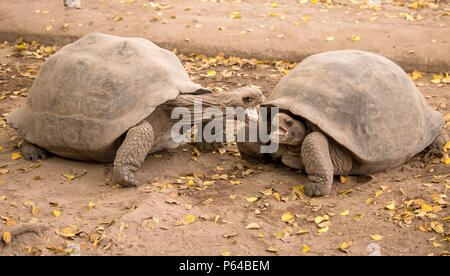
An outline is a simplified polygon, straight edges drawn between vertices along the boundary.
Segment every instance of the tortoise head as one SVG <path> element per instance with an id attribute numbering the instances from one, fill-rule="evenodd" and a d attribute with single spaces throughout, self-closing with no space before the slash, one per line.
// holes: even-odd
<path id="1" fill-rule="evenodd" d="M 226 92 L 227 98 L 225 105 L 229 107 L 243 107 L 250 119 L 258 121 L 259 117 L 259 113 L 258 112 L 260 103 L 261 105 L 265 99 L 265 98 L 262 92 L 259 88 L 252 86 L 248 86 L 246 87 L 242 87 L 229 92 Z"/>
<path id="2" fill-rule="evenodd" d="M 274 130 L 271 134 L 271 140 L 275 140 L 274 138 L 275 134 L 278 138 L 279 144 L 286 144 L 292 146 L 296 146 L 301 145 L 306 135 L 306 128 L 304 124 L 300 121 L 292 117 L 285 113 L 279 112 L 281 113 L 276 114 L 273 120 L 278 120 L 278 129 Z M 276 122 L 273 122 L 274 125 L 277 125 Z"/>
<path id="3" fill-rule="evenodd" d="M 224 94 L 229 96 L 226 105 L 232 107 L 243 107 L 244 109 L 259 106 L 263 102 L 265 98 L 261 90 L 257 88 L 252 86 L 242 87 L 229 92 L 225 92 Z"/>

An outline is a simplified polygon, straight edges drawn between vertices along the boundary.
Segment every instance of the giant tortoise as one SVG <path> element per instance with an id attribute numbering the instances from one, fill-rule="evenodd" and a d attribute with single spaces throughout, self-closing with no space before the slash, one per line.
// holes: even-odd
<path id="1" fill-rule="evenodd" d="M 449 138 L 443 126 L 446 120 L 440 113 L 430 108 L 420 91 L 401 68 L 387 58 L 368 52 L 353 50 L 342 50 L 321 53 L 307 57 L 285 76 L 279 82 L 263 106 L 279 107 L 280 111 L 274 118 L 279 124 L 279 128 L 270 133 L 272 141 L 279 141 L 278 151 L 269 155 L 273 159 L 281 158 L 282 163 L 291 167 L 304 169 L 308 176 L 308 182 L 305 188 L 306 194 L 310 196 L 321 196 L 327 194 L 330 190 L 334 175 L 367 174 L 386 170 L 400 165 L 429 146 L 434 152 L 441 151 Z M 256 158 L 261 156 L 258 143 L 237 143 L 243 158 Z"/>
<path id="2" fill-rule="evenodd" d="M 113 180 L 124 186 L 133 186 L 138 184 L 136 173 L 148 153 L 169 148 L 176 148 L 179 144 L 171 136 L 171 130 L 174 122 L 171 118 L 171 111 L 178 106 L 187 106 L 191 111 L 196 99 L 201 99 L 204 106 L 217 106 L 223 109 L 227 106 L 245 108 L 255 106 L 263 100 L 262 91 L 253 87 L 243 87 L 230 92 L 214 93 L 192 82 L 176 55 L 142 38 L 128 38 L 96 33 L 92 33 L 61 49 L 46 61 L 32 87 L 26 103 L 7 116 L 7 121 L 24 139 L 22 150 L 24 158 L 33 161 L 47 156 L 46 151 L 70 159 L 106 162 L 114 161 Z"/>

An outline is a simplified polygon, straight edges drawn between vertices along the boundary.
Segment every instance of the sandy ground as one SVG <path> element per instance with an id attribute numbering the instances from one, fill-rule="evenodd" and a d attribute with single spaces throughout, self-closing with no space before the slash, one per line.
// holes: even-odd
<path id="1" fill-rule="evenodd" d="M 306 175 L 278 164 L 251 164 L 240 159 L 235 145 L 230 144 L 219 152 L 193 154 L 193 145 L 187 145 L 177 150 L 164 151 L 147 158 L 138 174 L 143 185 L 138 188 L 120 188 L 110 183 L 112 165 L 68 160 L 56 157 L 34 163 L 12 157 L 20 151 L 17 146 L 21 139 L 4 121 L 4 115 L 22 104 L 43 62 L 39 57 L 52 49 L 34 47 L 18 56 L 12 44 L 0 46 L 0 113 L 2 117 L 0 133 L 0 230 L 3 239 L 0 243 L 0 255 L 68 255 L 68 245 L 73 244 L 79 245 L 82 255 L 365 255 L 373 254 L 390 255 L 448 255 L 450 250 L 447 196 L 450 183 L 450 168 L 436 159 L 424 164 L 424 153 L 402 166 L 367 178 L 352 176 L 343 184 L 338 177 L 329 196 L 312 199 L 302 194 L 300 186 L 306 183 Z M 260 86 L 266 96 L 286 71 L 295 64 L 279 61 L 260 63 L 252 59 L 179 55 L 182 61 L 194 81 L 217 90 L 227 90 L 251 83 Z M 415 81 L 433 108 L 448 116 L 450 103 L 449 85 L 432 83 L 433 73 L 428 73 Z M 6 233 L 12 233 L 10 241 Z"/>

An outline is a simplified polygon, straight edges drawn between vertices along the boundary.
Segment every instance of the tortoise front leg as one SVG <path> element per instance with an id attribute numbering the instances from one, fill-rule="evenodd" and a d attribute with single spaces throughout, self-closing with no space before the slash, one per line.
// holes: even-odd
<path id="1" fill-rule="evenodd" d="M 330 154 L 328 139 L 321 132 L 312 132 L 306 136 L 302 144 L 301 151 L 301 160 L 305 166 L 305 170 L 308 175 L 308 182 L 305 188 L 305 193 L 309 196 L 322 196 L 328 194 L 331 189 L 331 187 L 333 180 L 333 166 Z"/>
<path id="2" fill-rule="evenodd" d="M 48 158 L 49 154 L 46 150 L 24 140 L 21 148 L 22 154 L 25 160 L 35 162 L 39 159 L 43 160 Z"/>
<path id="3" fill-rule="evenodd" d="M 125 187 L 138 185 L 138 180 L 135 173 L 140 169 L 142 163 L 152 147 L 154 136 L 153 129 L 150 123 L 144 120 L 137 125 L 129 129 L 125 139 L 117 151 L 113 169 L 113 181 Z"/>

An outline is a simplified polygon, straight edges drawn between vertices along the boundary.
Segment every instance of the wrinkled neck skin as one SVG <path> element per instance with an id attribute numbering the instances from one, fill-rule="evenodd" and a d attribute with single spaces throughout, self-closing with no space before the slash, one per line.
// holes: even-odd
<path id="1" fill-rule="evenodd" d="M 231 107 L 240 105 L 238 100 L 241 96 L 231 92 L 229 93 L 210 93 L 197 95 L 187 94 L 180 94 L 174 99 L 169 101 L 165 104 L 171 111 L 174 108 L 179 107 L 188 108 L 190 113 L 191 117 L 193 123 L 200 123 L 195 120 L 200 117 L 203 122 L 211 121 L 211 118 L 206 114 L 204 114 L 206 108 L 210 107 L 214 107 L 220 109 L 225 120 L 226 111 L 226 107 Z M 197 108 L 195 111 L 195 102 L 200 103 L 200 99 L 201 101 L 201 108 Z M 196 111 L 199 114 L 195 114 Z"/>
<path id="2" fill-rule="evenodd" d="M 174 99 L 167 102 L 167 104 L 173 107 L 186 107 L 190 109 L 188 110 L 193 110 L 195 101 L 201 101 L 203 107 L 216 107 L 220 108 L 222 112 L 225 112 L 225 108 L 228 106 L 233 106 L 234 94 L 232 93 L 209 93 L 205 94 L 194 95 L 190 94 L 180 94 Z"/>

